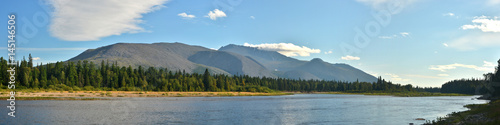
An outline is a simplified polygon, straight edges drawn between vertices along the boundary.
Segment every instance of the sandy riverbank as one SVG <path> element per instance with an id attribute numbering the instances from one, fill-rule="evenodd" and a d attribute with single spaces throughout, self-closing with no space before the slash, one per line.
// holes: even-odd
<path id="1" fill-rule="evenodd" d="M 288 95 L 291 93 L 267 93 L 245 92 L 158 92 L 136 91 L 36 91 L 32 92 L 16 92 L 15 97 L 86 97 L 90 98 L 97 97 L 201 97 L 222 96 L 261 96 L 284 95 Z M 0 92 L 0 97 L 10 97 L 9 92 L 5 91 Z"/>

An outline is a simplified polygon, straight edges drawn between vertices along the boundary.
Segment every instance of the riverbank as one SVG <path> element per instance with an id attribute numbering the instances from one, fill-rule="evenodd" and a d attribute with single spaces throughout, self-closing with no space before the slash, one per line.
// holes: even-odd
<path id="1" fill-rule="evenodd" d="M 422 92 L 318 92 L 316 93 L 329 94 L 347 94 L 366 95 L 384 95 L 388 96 L 407 97 L 419 97 L 436 96 L 472 96 L 470 95 L 465 94 L 449 93 L 440 93 Z"/>
<path id="2" fill-rule="evenodd" d="M 443 118 L 439 118 L 436 120 L 428 121 L 427 125 L 466 125 L 470 124 L 493 125 L 499 125 L 500 123 L 500 100 L 499 100 L 485 104 L 473 104 L 463 106 L 466 107 L 470 109 L 471 110 L 460 112 L 454 112 L 450 114 Z"/>
<path id="3" fill-rule="evenodd" d="M 111 97 L 209 97 L 232 96 L 273 96 L 282 95 L 305 94 L 345 94 L 368 95 L 381 95 L 403 97 L 414 97 L 437 96 L 471 96 L 466 94 L 444 93 L 415 92 L 391 92 L 393 93 L 385 92 L 275 92 L 271 93 L 253 92 L 168 92 L 134 91 L 59 91 L 27 90 L 21 90 L 16 92 L 16 96 L 15 96 L 17 100 L 97 100 L 108 99 Z M 0 90 L 0 99 L 6 99 L 10 96 L 8 90 Z"/>
<path id="4" fill-rule="evenodd" d="M 16 100 L 98 100 L 104 97 L 211 97 L 216 96 L 214 97 L 221 96 L 265 96 L 286 95 L 291 95 L 291 93 L 284 93 L 280 92 L 272 93 L 245 92 L 158 92 L 136 91 L 17 91 L 16 94 Z M 6 99 L 10 97 L 9 92 L 5 91 L 0 91 L 0 99 Z"/>

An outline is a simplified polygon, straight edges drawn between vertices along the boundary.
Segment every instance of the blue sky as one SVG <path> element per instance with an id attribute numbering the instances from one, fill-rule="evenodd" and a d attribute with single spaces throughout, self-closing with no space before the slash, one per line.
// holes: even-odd
<path id="1" fill-rule="evenodd" d="M 297 59 L 304 60 L 319 58 L 331 63 L 346 63 L 370 73 L 398 83 L 422 86 L 439 86 L 447 81 L 461 78 L 482 77 L 482 73 L 493 72 L 500 55 L 500 6 L 500 0 L 442 0 L 436 1 L 424 0 L 271 0 L 145 0 L 140 2 L 128 0 L 104 1 L 95 0 L 81 1 L 45 0 L 9 0 L 2 1 L 0 13 L 4 15 L 16 14 L 17 37 L 17 58 L 20 59 L 30 53 L 37 58 L 36 62 L 51 62 L 68 60 L 89 48 L 95 48 L 120 42 L 133 43 L 177 42 L 217 49 L 228 44 L 246 45 L 268 50 L 274 50 Z M 6 47 L 1 47 L 4 51 L 0 52 L 3 58 L 7 56 Z M 8 18 L 4 17 L 2 26 L 6 27 Z"/>

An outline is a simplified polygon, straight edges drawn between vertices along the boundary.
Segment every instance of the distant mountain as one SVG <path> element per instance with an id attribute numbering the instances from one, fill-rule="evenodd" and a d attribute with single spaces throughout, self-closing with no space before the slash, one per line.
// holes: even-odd
<path id="1" fill-rule="evenodd" d="M 151 44 L 135 43 L 118 43 L 98 48 L 87 50 L 68 61 L 88 60 L 100 65 L 101 61 L 117 62 L 118 66 L 131 66 L 136 67 L 140 66 L 151 67 L 160 67 L 175 71 L 180 70 L 189 73 L 203 73 L 204 69 L 209 69 L 210 73 L 240 75 L 245 75 L 263 77 L 278 77 L 294 79 L 314 79 L 321 80 L 362 81 L 373 82 L 378 79 L 358 69 L 346 64 L 331 64 L 318 58 L 313 59 L 310 61 L 304 61 L 285 56 L 275 51 L 266 51 L 255 48 L 236 45 L 231 44 L 220 48 L 219 50 L 214 50 L 199 46 L 188 45 L 181 43 L 155 43 Z"/>
<path id="2" fill-rule="evenodd" d="M 283 55 L 275 51 L 266 51 L 251 47 L 240 46 L 240 45 L 229 44 L 229 45 L 221 47 L 218 51 L 224 51 L 236 53 L 241 55 L 248 56 L 254 59 L 262 64 L 267 68 L 271 70 L 285 71 L 292 70 L 296 67 L 302 65 L 308 61 L 301 61 L 294 58 L 291 58 Z"/>
<path id="3" fill-rule="evenodd" d="M 219 51 L 224 51 L 236 53 L 253 58 L 269 69 L 274 70 L 273 73 L 280 77 L 295 79 L 317 79 L 330 80 L 355 81 L 357 80 L 362 81 L 373 82 L 377 80 L 377 78 L 358 69 L 346 64 L 331 64 L 322 60 L 318 58 L 313 59 L 310 61 L 303 61 L 288 57 L 274 51 L 270 51 L 262 50 L 256 48 L 236 45 L 232 44 L 220 48 Z"/>
<path id="4" fill-rule="evenodd" d="M 189 57 L 188 60 L 189 60 L 196 63 L 214 67 L 221 69 L 231 74 L 239 75 L 260 76 L 272 77 L 276 77 L 276 76 L 263 66 L 261 64 L 250 58 L 242 56 L 241 55 L 229 52 L 219 51 L 201 51 Z"/>
<path id="5" fill-rule="evenodd" d="M 252 76 L 259 76 L 276 77 L 272 73 L 263 66 L 254 60 L 243 56 L 228 52 L 218 51 L 198 46 L 193 46 L 180 43 L 155 43 L 151 44 L 133 43 L 119 43 L 102 47 L 95 49 L 90 49 L 67 61 L 89 60 L 99 65 L 101 61 L 117 62 L 119 66 L 131 66 L 136 67 L 140 66 L 151 67 L 160 67 L 175 71 L 179 70 L 183 70 L 189 73 L 203 73 L 204 69 L 209 69 L 210 72 L 220 74 L 244 74 Z"/>

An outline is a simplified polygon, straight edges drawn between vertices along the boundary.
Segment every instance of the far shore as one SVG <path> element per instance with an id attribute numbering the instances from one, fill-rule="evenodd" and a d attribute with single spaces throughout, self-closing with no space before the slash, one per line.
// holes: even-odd
<path id="1" fill-rule="evenodd" d="M 370 92 L 344 92 L 340 91 L 328 92 L 290 92 L 286 91 L 286 93 L 299 94 L 339 94 L 358 95 L 367 95 L 386 96 L 407 97 L 419 97 L 438 96 L 473 96 L 471 95 L 466 94 L 448 93 L 440 93 L 422 92 L 376 92 L 378 91 Z"/>
<path id="2" fill-rule="evenodd" d="M 66 98 L 69 100 L 77 100 L 80 98 L 92 98 L 113 97 L 206 97 L 229 96 L 264 96 L 287 95 L 291 95 L 291 93 L 284 93 L 280 92 L 272 93 L 247 92 L 162 92 L 140 91 L 36 91 L 28 92 L 20 91 L 15 93 L 16 100 L 44 100 L 45 97 L 48 100 L 66 100 L 66 99 L 56 99 L 59 98 Z M 6 98 L 10 97 L 10 93 L 6 91 L 1 91 L 0 98 Z M 89 100 L 95 100 L 94 98 Z"/>
<path id="3" fill-rule="evenodd" d="M 380 95 L 387 96 L 410 97 L 440 96 L 472 96 L 470 95 L 450 93 L 439 93 L 417 92 L 404 93 L 398 92 L 393 93 L 375 92 L 277 92 L 273 93 L 251 92 L 167 92 L 145 91 L 17 91 L 15 95 L 16 100 L 98 100 L 114 98 L 125 97 L 211 97 L 234 96 L 277 96 L 282 95 L 305 94 L 343 94 L 366 95 Z M 0 99 L 6 99 L 10 97 L 10 93 L 4 90 L 0 92 Z"/>

